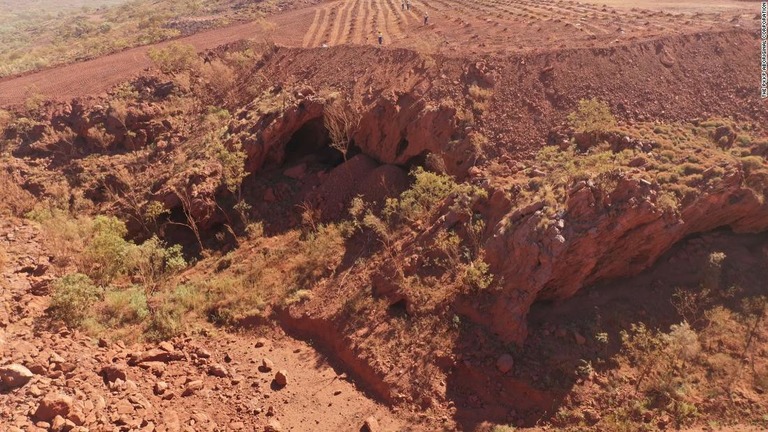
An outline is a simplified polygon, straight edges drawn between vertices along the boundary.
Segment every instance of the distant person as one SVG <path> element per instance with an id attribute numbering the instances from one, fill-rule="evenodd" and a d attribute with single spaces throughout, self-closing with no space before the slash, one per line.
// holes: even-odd
<path id="1" fill-rule="evenodd" d="M 410 0 L 406 0 L 405 3 L 406 9 L 409 10 L 410 10 L 411 6 Z"/>
<path id="2" fill-rule="evenodd" d="M 406 10 L 406 4 L 405 0 L 403 0 L 401 4 L 402 10 Z"/>
<path id="3" fill-rule="evenodd" d="M 428 19 L 429 17 L 427 12 L 425 12 L 424 19 L 424 24 L 425 26 L 428 25 Z"/>
<path id="4" fill-rule="evenodd" d="M 378 31 L 378 43 L 380 47 L 383 43 L 383 35 L 381 31 Z"/>

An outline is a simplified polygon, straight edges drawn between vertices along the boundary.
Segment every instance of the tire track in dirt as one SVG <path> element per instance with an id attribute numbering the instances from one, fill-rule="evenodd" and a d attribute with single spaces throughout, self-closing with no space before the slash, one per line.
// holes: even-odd
<path id="1" fill-rule="evenodd" d="M 333 42 L 333 29 L 336 22 L 339 18 L 339 5 L 335 3 L 328 11 L 328 15 L 321 28 L 320 33 L 320 39 L 317 44 L 318 46 L 326 42 L 330 46 Z"/>
<path id="2" fill-rule="evenodd" d="M 382 2 L 384 11 L 386 16 L 386 22 L 388 23 L 388 27 L 393 30 L 390 35 L 390 43 L 404 38 L 406 34 L 406 31 L 401 19 L 398 19 L 396 10 L 399 9 L 394 8 L 391 0 L 378 0 Z"/>
<path id="3" fill-rule="evenodd" d="M 323 18 L 318 27 L 318 30 L 314 41 L 312 46 L 319 46 L 322 44 L 328 42 L 324 35 L 327 31 L 332 12 L 332 7 L 324 7 L 324 14 Z"/>
<path id="4" fill-rule="evenodd" d="M 353 28 L 353 23 L 356 24 L 359 19 L 355 12 L 359 0 L 346 0 L 346 9 L 344 15 L 344 20 L 338 31 L 336 44 L 343 44 L 349 42 Z"/>
<path id="5" fill-rule="evenodd" d="M 355 27 L 353 32 L 351 36 L 350 43 L 357 44 L 363 44 L 363 35 L 365 31 L 367 21 L 369 17 L 369 11 L 366 7 L 367 0 L 361 0 L 358 2 L 356 2 L 356 7 L 354 16 L 358 18 L 355 21 Z"/>
<path id="6" fill-rule="evenodd" d="M 324 17 L 326 13 L 325 8 L 319 8 L 315 10 L 312 22 L 303 40 L 302 47 L 309 47 L 314 46 L 316 35 L 318 31 L 321 21 Z"/>
<path id="7" fill-rule="evenodd" d="M 343 43 L 342 36 L 345 28 L 344 25 L 348 25 L 348 13 L 352 4 L 352 0 L 344 0 L 338 7 L 336 15 L 330 31 L 329 45 L 335 46 Z"/>
<path id="8" fill-rule="evenodd" d="M 387 24 L 382 7 L 381 8 L 380 0 L 371 0 L 374 8 L 375 15 L 374 36 L 374 40 L 377 36 L 377 33 L 380 32 L 386 42 L 390 42 L 393 39 L 390 37 L 390 33 L 387 28 Z"/>
<path id="9" fill-rule="evenodd" d="M 401 31 L 405 33 L 407 30 L 408 24 L 408 16 L 402 8 L 401 0 L 387 0 L 388 6 L 389 4 L 389 9 L 393 11 L 396 17 L 396 21 L 401 29 Z"/>

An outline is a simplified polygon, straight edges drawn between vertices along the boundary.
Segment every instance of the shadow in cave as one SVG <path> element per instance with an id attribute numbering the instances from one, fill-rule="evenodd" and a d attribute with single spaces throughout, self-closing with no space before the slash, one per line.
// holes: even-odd
<path id="1" fill-rule="evenodd" d="M 528 314 L 528 337 L 522 346 L 502 343 L 485 327 L 462 321 L 460 335 L 453 351 L 458 359 L 446 381 L 448 398 L 456 405 L 454 417 L 463 431 L 488 430 L 488 424 L 511 424 L 517 426 L 533 426 L 538 423 L 551 421 L 561 407 L 566 407 L 568 398 L 586 379 L 583 372 L 587 362 L 596 373 L 616 371 L 617 357 L 621 348 L 621 330 L 629 330 L 631 323 L 643 323 L 649 328 L 669 331 L 670 325 L 680 323 L 684 319 L 671 301 L 677 289 L 698 291 L 702 280 L 701 270 L 706 266 L 712 252 L 725 252 L 721 284 L 726 287 L 739 286 L 742 290 L 732 298 L 718 298 L 714 304 L 737 311 L 745 298 L 768 294 L 768 233 L 754 234 L 735 234 L 728 230 L 718 230 L 704 234 L 691 236 L 680 242 L 658 259 L 655 265 L 636 276 L 607 282 L 583 289 L 570 299 L 535 303 Z M 508 373 L 499 372 L 497 362 L 503 354 L 510 354 L 514 360 L 514 365 Z M 595 336 L 599 333 L 607 334 L 608 344 L 600 343 Z"/>
<path id="2" fill-rule="evenodd" d="M 252 207 L 251 215 L 252 219 L 264 222 L 265 234 L 276 235 L 297 227 L 301 222 L 301 210 L 296 207 L 306 202 L 312 194 L 322 183 L 322 177 L 344 162 L 344 154 L 331 146 L 331 139 L 322 117 L 317 117 L 304 123 L 291 133 L 283 147 L 270 156 L 263 167 L 246 177 L 242 186 L 243 194 L 241 198 Z M 348 156 L 354 155 L 357 150 L 351 143 Z"/>
<path id="3" fill-rule="evenodd" d="M 294 132 L 285 146 L 281 166 L 286 167 L 302 162 L 310 162 L 325 165 L 329 168 L 337 166 L 343 162 L 344 156 L 340 151 L 331 147 L 332 141 L 329 132 L 325 126 L 323 118 L 320 117 L 307 122 Z"/>

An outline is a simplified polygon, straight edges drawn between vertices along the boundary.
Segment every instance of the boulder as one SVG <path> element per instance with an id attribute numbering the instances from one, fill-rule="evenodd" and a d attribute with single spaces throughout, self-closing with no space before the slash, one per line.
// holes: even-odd
<path id="1" fill-rule="evenodd" d="M 283 387 L 287 385 L 287 378 L 288 374 L 286 370 L 280 370 L 275 374 L 274 381 L 278 386 Z"/>
<path id="2" fill-rule="evenodd" d="M 282 431 L 282 427 L 279 421 L 275 419 L 271 419 L 268 424 L 264 427 L 264 432 L 280 432 Z"/>
<path id="3" fill-rule="evenodd" d="M 265 357 L 262 361 L 262 363 L 260 367 L 259 368 L 260 371 L 264 372 L 268 372 L 272 371 L 274 367 L 274 363 L 268 358 Z"/>
<path id="4" fill-rule="evenodd" d="M 364 432 L 379 432 L 382 430 L 381 429 L 378 422 L 376 418 L 372 416 L 366 418 L 361 429 Z"/>
<path id="5" fill-rule="evenodd" d="M 182 394 L 182 396 L 190 396 L 192 395 L 203 388 L 203 381 L 201 380 L 195 380 L 187 383 L 184 390 Z"/>
<path id="6" fill-rule="evenodd" d="M 50 422 L 57 416 L 63 416 L 65 419 L 72 409 L 74 401 L 72 397 L 66 395 L 54 393 L 50 393 L 41 400 L 34 414 L 34 418 L 41 421 Z"/>
<path id="7" fill-rule="evenodd" d="M 126 371 L 124 367 L 117 365 L 111 364 L 105 366 L 101 369 L 100 374 L 107 383 L 115 382 L 118 378 L 125 382 L 127 379 L 127 375 Z"/>
<path id="8" fill-rule="evenodd" d="M 217 363 L 210 366 L 208 370 L 208 374 L 214 376 L 223 378 L 228 376 L 229 374 L 228 370 L 223 366 L 222 365 Z"/>
<path id="9" fill-rule="evenodd" d="M 19 364 L 11 364 L 6 366 L 0 367 L 0 381 L 4 387 L 12 389 L 24 386 L 31 380 L 34 375 L 29 369 Z"/>

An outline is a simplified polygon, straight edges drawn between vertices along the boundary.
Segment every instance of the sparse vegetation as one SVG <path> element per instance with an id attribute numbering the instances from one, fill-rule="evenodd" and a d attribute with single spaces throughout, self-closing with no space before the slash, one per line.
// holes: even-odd
<path id="1" fill-rule="evenodd" d="M 261 18 L 264 12 L 275 9 L 275 3 L 270 1 L 235 5 L 231 0 L 218 0 L 201 3 L 197 1 L 139 0 L 132 1 L 104 0 L 95 8 L 89 3 L 80 1 L 80 7 L 73 6 L 76 2 L 66 5 L 50 0 L 30 2 L 18 2 L 11 9 L 0 14 L 0 39 L 3 43 L 0 52 L 0 77 L 98 56 L 135 46 L 153 43 L 180 36 L 185 31 L 185 23 L 189 22 L 199 29 L 218 27 L 228 24 L 234 19 L 251 20 Z M 195 23 L 193 18 L 202 18 L 201 22 Z"/>
<path id="2" fill-rule="evenodd" d="M 53 285 L 50 305 L 51 317 L 61 320 L 71 326 L 78 326 L 85 320 L 94 304 L 101 299 L 102 291 L 87 275 L 78 273 L 65 276 L 57 280 Z"/>
<path id="3" fill-rule="evenodd" d="M 349 151 L 349 147 L 352 141 L 352 137 L 358 127 L 360 120 L 360 113 L 352 107 L 346 102 L 337 98 L 327 103 L 323 113 L 324 125 L 328 131 L 331 141 L 330 146 L 340 152 L 346 161 Z"/>
<path id="4" fill-rule="evenodd" d="M 577 109 L 567 117 L 572 127 L 578 132 L 586 132 L 584 133 L 610 130 L 616 126 L 616 120 L 611 112 L 610 107 L 604 102 L 596 98 L 590 99 L 583 99 L 579 101 Z"/>
<path id="5" fill-rule="evenodd" d="M 148 53 L 156 67 L 165 73 L 172 75 L 192 70 L 200 65 L 202 61 L 197 54 L 196 49 L 192 46 L 174 42 L 163 48 L 151 48 Z"/>

